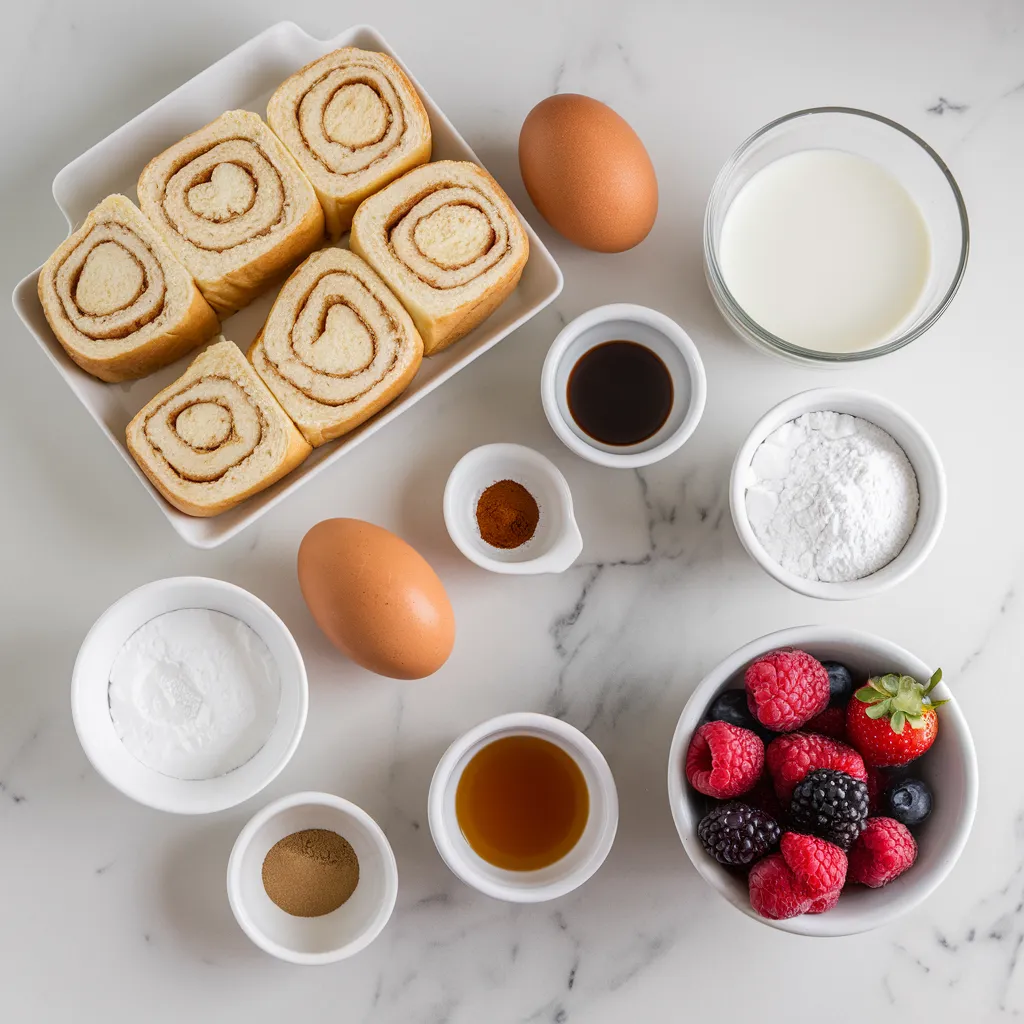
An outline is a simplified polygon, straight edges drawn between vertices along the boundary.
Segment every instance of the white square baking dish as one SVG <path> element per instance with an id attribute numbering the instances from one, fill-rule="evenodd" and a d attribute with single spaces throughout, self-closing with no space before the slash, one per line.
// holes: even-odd
<path id="1" fill-rule="evenodd" d="M 303 465 L 272 487 L 220 516 L 205 519 L 186 516 L 169 505 L 154 489 L 126 450 L 124 432 L 129 420 L 151 397 L 179 376 L 195 353 L 141 380 L 117 385 L 103 383 L 84 372 L 69 359 L 49 328 L 36 293 L 37 268 L 16 285 L 13 306 L 51 361 L 141 482 L 147 488 L 177 533 L 191 546 L 210 549 L 230 539 L 314 475 L 321 472 L 543 309 L 560 293 L 564 281 L 556 262 L 527 223 L 531 254 L 516 291 L 491 317 L 454 346 L 426 360 L 408 390 L 378 415 L 346 437 L 316 449 Z M 278 84 L 309 61 L 340 47 L 352 45 L 398 57 L 375 28 L 358 25 L 328 40 L 314 39 L 292 22 L 274 25 L 231 52 L 105 138 L 62 169 L 53 181 L 53 195 L 72 231 L 102 198 L 117 191 L 135 199 L 135 185 L 143 166 L 153 156 L 228 109 L 248 109 L 265 116 L 267 100 Z M 407 69 L 429 114 L 433 138 L 433 159 L 480 160 Z M 223 322 L 223 335 L 246 349 L 264 321 L 275 296 L 272 292 Z"/>

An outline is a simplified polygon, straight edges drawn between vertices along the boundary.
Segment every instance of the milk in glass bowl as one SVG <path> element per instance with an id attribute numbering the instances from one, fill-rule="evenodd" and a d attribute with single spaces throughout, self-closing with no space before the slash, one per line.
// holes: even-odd
<path id="1" fill-rule="evenodd" d="M 929 330 L 951 302 L 965 271 L 969 246 L 968 218 L 960 189 L 940 157 L 921 138 L 885 117 L 849 108 L 827 107 L 795 112 L 770 123 L 744 142 L 719 173 L 708 202 L 704 230 L 705 271 L 711 292 L 724 318 L 738 335 L 756 347 L 796 361 L 833 365 L 873 358 L 897 350 Z"/>

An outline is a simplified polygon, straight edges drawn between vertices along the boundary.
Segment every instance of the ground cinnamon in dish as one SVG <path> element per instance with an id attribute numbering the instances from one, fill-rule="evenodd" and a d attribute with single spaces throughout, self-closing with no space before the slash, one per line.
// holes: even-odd
<path id="1" fill-rule="evenodd" d="M 323 829 L 307 829 L 288 835 L 273 846 L 267 854 L 262 867 L 262 882 L 269 898 L 286 913 L 301 917 L 318 917 L 334 911 L 350 898 L 359 881 L 359 863 L 353 847 L 346 839 L 332 831 Z"/>
<path id="2" fill-rule="evenodd" d="M 489 545 L 502 549 L 513 549 L 519 547 L 531 539 L 538 525 L 540 513 L 538 505 L 532 494 L 520 483 L 507 479 L 492 484 L 483 491 L 477 503 L 476 516 L 481 538 Z"/>

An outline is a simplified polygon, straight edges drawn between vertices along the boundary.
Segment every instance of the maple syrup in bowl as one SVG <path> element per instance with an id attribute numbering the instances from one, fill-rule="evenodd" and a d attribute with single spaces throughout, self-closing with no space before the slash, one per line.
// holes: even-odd
<path id="1" fill-rule="evenodd" d="M 513 902 L 539 902 L 567 894 L 592 876 L 607 856 L 614 839 L 618 817 L 617 793 L 610 769 L 597 747 L 574 726 L 542 714 L 520 713 L 497 717 L 474 728 L 452 744 L 439 763 L 430 787 L 428 814 L 432 836 L 441 856 L 459 878 L 488 895 Z"/>

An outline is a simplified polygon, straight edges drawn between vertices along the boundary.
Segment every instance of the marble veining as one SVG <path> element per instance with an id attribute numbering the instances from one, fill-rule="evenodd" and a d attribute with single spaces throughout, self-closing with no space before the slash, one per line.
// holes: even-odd
<path id="1" fill-rule="evenodd" d="M 46 257 L 65 231 L 48 183 L 66 161 L 246 38 L 284 15 L 325 37 L 363 20 L 380 27 L 542 234 L 566 275 L 564 294 L 530 324 L 221 550 L 200 553 L 181 545 L 7 310 L 8 382 L 0 409 L 0 473 L 19 484 L 0 497 L 0 596 L 0 1003 L 5 1023 L 176 1024 L 183 1020 L 333 1019 L 358 1024 L 610 1024 L 712 1019 L 861 1022 L 1002 1022 L 1024 1014 L 1024 780 L 1016 731 L 1024 717 L 1024 629 L 1020 389 L 1024 360 L 1018 325 L 1024 209 L 1024 7 L 1015 0 L 936 0 L 925 13 L 915 0 L 865 0 L 855 8 L 789 0 L 729 4 L 524 0 L 513 9 L 454 0 L 369 6 L 298 0 L 285 12 L 270 0 L 218 6 L 183 0 L 136 15 L 127 0 L 53 1 L 11 9 L 2 42 L 8 97 L 32 96 L 23 110 L 8 102 L 1 196 L 7 240 L 0 257 L 8 287 Z M 683 854 L 666 806 L 665 759 L 676 718 L 703 673 L 743 643 L 768 631 L 817 620 L 880 632 L 946 670 L 977 740 L 983 788 L 975 832 L 952 876 L 920 909 L 872 934 L 816 943 L 772 931 L 738 914 L 705 885 Z M 960 295 L 928 336 L 893 357 L 831 373 L 777 363 L 734 340 L 718 316 L 702 278 L 699 233 L 706 195 L 723 160 L 754 129 L 791 109 L 833 103 L 876 109 L 922 135 L 949 164 L 965 195 L 972 227 L 972 259 Z M 229 579 L 267 599 L 297 636 L 311 677 L 310 723 L 294 761 L 266 792 L 242 807 L 203 819 L 161 815 L 125 800 L 91 770 L 75 740 L 67 698 L 77 645 L 100 612 L 125 591 L 157 577 L 194 573 Z M 729 520 L 727 485 L 732 457 L 751 424 L 774 403 L 809 386 L 860 386 L 898 400 L 931 431 L 950 475 L 950 509 L 942 540 L 921 571 L 890 594 L 852 605 L 815 604 L 774 584 L 743 553 Z M 426 823 L 426 794 L 436 761 L 459 733 L 496 713 L 541 709 L 582 727 L 605 753 L 619 786 L 621 826 L 608 862 L 586 887 L 548 906 L 510 906 L 487 899 L 458 882 L 435 853 Z M 238 830 L 266 799 L 319 787 L 362 804 L 385 827 L 400 863 L 396 914 L 379 941 L 351 961 L 318 970 L 293 968 L 262 955 L 237 928 L 224 899 L 224 865 Z M 613 300 L 646 303 L 677 319 L 697 342 L 708 372 L 708 409 L 694 437 L 666 462 L 637 472 L 599 470 L 562 449 L 542 417 L 537 387 L 545 350 L 562 325 L 587 308 Z M 453 659 L 432 679 L 407 685 L 373 678 L 335 655 L 304 609 L 293 571 L 296 545 L 312 523 L 333 514 L 368 518 L 404 535 L 435 565 L 452 597 L 460 630 Z M 538 218 L 518 178 L 514 143 L 523 116 L 547 93 L 584 91 L 614 105 L 646 142 L 660 180 L 660 218 L 644 244 L 619 257 L 585 253 L 558 239 Z M 439 502 L 449 468 L 473 444 L 504 440 L 533 445 L 553 458 L 569 479 L 585 544 L 579 563 L 558 577 L 496 578 L 464 561 L 445 535 Z"/>

